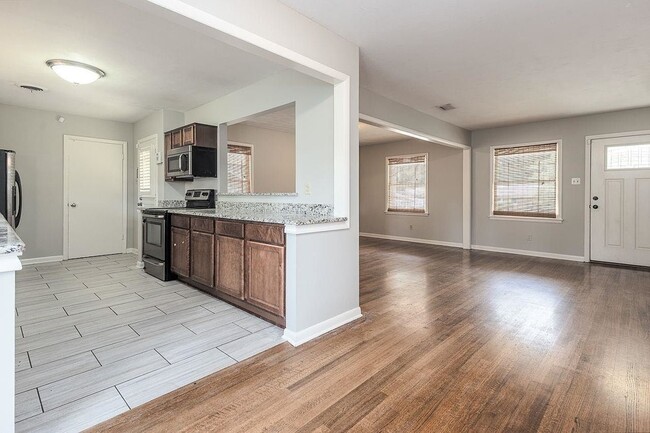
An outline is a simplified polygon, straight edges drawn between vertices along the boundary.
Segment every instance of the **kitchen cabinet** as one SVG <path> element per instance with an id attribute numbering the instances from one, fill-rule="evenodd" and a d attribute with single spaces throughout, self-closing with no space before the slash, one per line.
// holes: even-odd
<path id="1" fill-rule="evenodd" d="M 242 300 L 244 300 L 244 240 L 227 236 L 217 235 L 216 240 L 215 263 L 216 289 L 226 294 Z"/>
<path id="2" fill-rule="evenodd" d="M 174 179 L 168 175 L 167 159 L 168 155 L 171 150 L 185 146 L 192 146 L 210 148 L 216 149 L 218 144 L 218 127 L 216 126 L 197 123 L 193 123 L 176 129 L 168 131 L 164 133 L 165 147 L 165 181 L 174 181 Z"/>
<path id="3" fill-rule="evenodd" d="M 209 287 L 214 287 L 214 255 L 215 251 L 214 244 L 214 235 L 209 233 L 200 232 L 192 230 L 190 243 L 191 247 L 191 271 L 190 278 L 194 281 Z"/>
<path id="4" fill-rule="evenodd" d="M 245 261 L 246 265 L 245 280 L 245 297 L 246 301 L 280 317 L 284 317 L 285 305 L 285 273 L 284 269 L 285 259 L 285 250 L 284 246 L 273 245 L 247 240 L 245 248 Z"/>
<path id="5" fill-rule="evenodd" d="M 170 131 L 171 139 L 171 147 L 172 149 L 177 148 L 182 146 L 182 132 L 181 128 L 179 128 L 174 130 Z"/>
<path id="6" fill-rule="evenodd" d="M 182 277 L 190 277 L 190 230 L 172 226 L 171 229 L 171 266 L 170 264 L 171 271 Z"/>

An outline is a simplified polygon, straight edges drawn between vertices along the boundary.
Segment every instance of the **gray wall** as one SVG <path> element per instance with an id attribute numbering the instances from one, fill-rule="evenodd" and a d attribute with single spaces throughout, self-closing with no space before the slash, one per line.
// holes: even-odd
<path id="1" fill-rule="evenodd" d="M 473 131 L 472 136 L 473 207 L 472 212 L 472 243 L 476 245 L 526 250 L 576 256 L 584 256 L 584 219 L 586 207 L 584 200 L 585 156 L 585 137 L 591 135 L 643 130 L 650 130 L 650 108 L 644 108 L 584 116 Z M 490 146 L 496 145 L 525 143 L 562 138 L 562 216 L 564 220 L 561 224 L 542 222 L 529 222 L 492 220 L 488 218 L 490 210 L 490 160 L 489 156 Z M 582 179 L 581 185 L 571 185 L 571 180 L 574 176 Z M 528 236 L 532 236 L 532 240 L 528 242 Z"/>
<path id="2" fill-rule="evenodd" d="M 127 248 L 135 245 L 132 224 L 135 218 L 135 198 L 133 192 L 134 176 L 135 170 L 134 166 L 133 125 L 129 123 L 117 122 L 64 114 L 65 122 L 60 124 L 56 119 L 57 113 L 0 104 L 0 148 L 15 150 L 17 154 L 17 168 L 22 178 L 24 195 L 22 220 L 17 232 L 26 244 L 26 248 L 23 258 L 58 256 L 63 255 L 63 135 L 71 135 L 128 141 L 128 207 Z"/>
<path id="3" fill-rule="evenodd" d="M 296 157 L 295 134 L 251 126 L 244 123 L 228 126 L 228 140 L 241 143 L 253 145 L 253 192 L 257 193 L 296 192 Z"/>
<path id="4" fill-rule="evenodd" d="M 400 142 L 360 146 L 360 232 L 456 243 L 462 243 L 462 150 L 414 139 Z M 385 213 L 386 157 L 414 153 L 428 153 L 428 204 L 429 216 L 390 215 Z"/>

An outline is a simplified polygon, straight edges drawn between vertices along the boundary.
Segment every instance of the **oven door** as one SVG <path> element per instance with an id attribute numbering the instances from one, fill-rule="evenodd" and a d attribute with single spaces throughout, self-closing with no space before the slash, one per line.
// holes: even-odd
<path id="1" fill-rule="evenodd" d="M 166 244 L 166 221 L 164 215 L 143 215 L 143 254 L 160 260 L 165 262 Z"/>
<path id="2" fill-rule="evenodd" d="M 186 176 L 191 174 L 191 164 L 190 151 L 185 151 L 172 153 L 168 155 L 166 163 L 167 165 L 167 174 L 172 177 L 179 176 Z"/>

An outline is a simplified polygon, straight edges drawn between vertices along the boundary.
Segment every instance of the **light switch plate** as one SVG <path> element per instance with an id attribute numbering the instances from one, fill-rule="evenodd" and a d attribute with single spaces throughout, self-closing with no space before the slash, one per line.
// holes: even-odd
<path id="1" fill-rule="evenodd" d="M 580 185 L 581 183 L 581 178 L 572 178 L 571 180 L 571 184 L 574 185 Z"/>

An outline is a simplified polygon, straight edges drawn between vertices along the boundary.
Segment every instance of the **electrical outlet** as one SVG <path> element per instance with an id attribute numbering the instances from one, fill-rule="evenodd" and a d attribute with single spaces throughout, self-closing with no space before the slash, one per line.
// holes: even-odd
<path id="1" fill-rule="evenodd" d="M 310 183 L 306 183 L 304 187 L 304 194 L 307 195 L 311 195 L 312 191 L 311 189 L 311 185 Z"/>
<path id="2" fill-rule="evenodd" d="M 413 230 L 413 225 L 409 225 L 409 230 Z"/>
<path id="3" fill-rule="evenodd" d="M 574 185 L 580 185 L 581 183 L 581 178 L 572 178 L 571 180 L 571 184 Z"/>
<path id="4" fill-rule="evenodd" d="M 528 238 L 526 239 L 528 242 L 532 242 L 533 238 L 532 234 L 530 234 L 526 237 Z"/>

